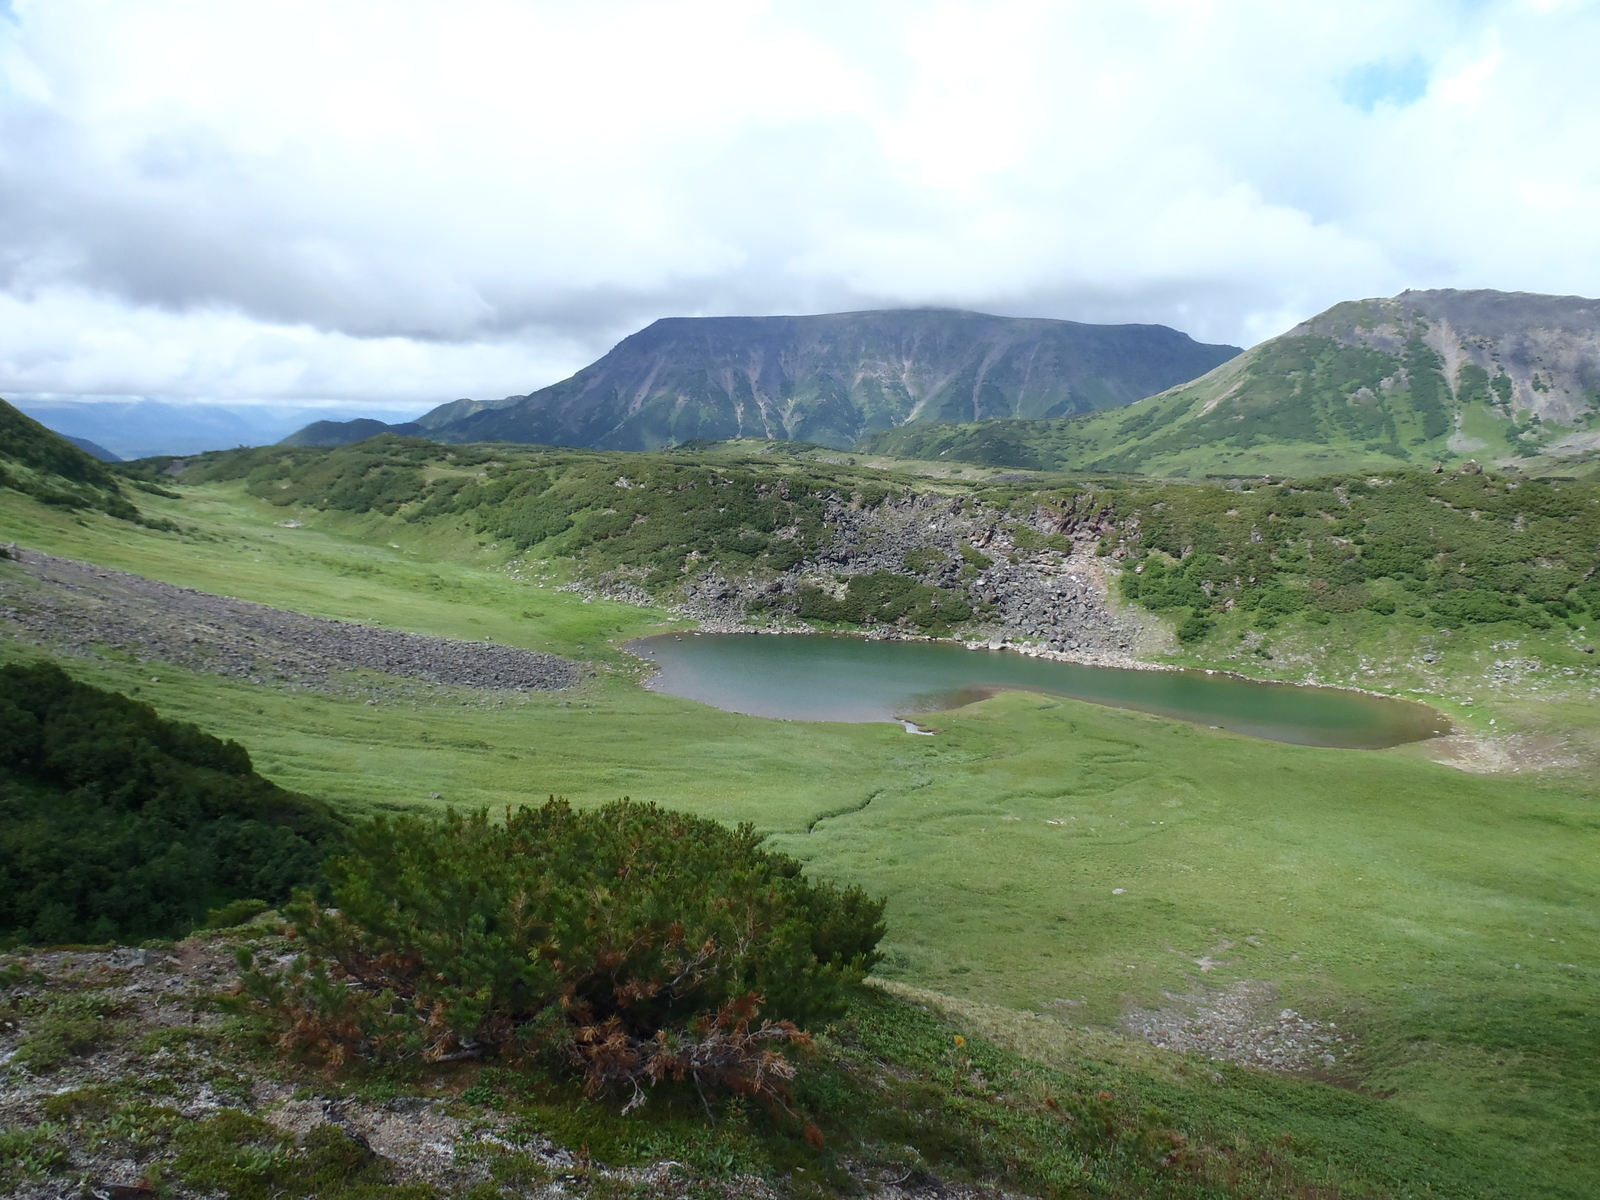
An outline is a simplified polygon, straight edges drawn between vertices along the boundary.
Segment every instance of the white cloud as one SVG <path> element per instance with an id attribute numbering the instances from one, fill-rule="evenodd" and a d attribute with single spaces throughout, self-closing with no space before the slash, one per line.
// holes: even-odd
<path id="1" fill-rule="evenodd" d="M 1420 285 L 1596 292 L 1599 83 L 1586 60 L 1600 30 L 1595 4 L 1209 1 L 772 2 L 603 0 L 585 5 L 478 0 L 447 3 L 16 0 L 12 22 L 0 21 L 0 390 L 412 402 L 524 392 L 569 372 L 654 316 L 940 303 L 1081 319 L 1162 321 L 1209 340 L 1256 341 L 1339 299 Z"/>

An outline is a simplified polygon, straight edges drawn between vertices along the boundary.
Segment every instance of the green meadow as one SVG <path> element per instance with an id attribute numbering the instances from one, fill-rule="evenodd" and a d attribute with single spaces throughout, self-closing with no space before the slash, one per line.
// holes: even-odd
<path id="1" fill-rule="evenodd" d="M 1575 1197 L 1600 1193 L 1600 1016 L 1593 1003 L 1600 972 L 1600 798 L 1585 772 L 1467 775 L 1407 747 L 1375 752 L 1299 748 L 1061 699 L 1012 693 L 926 719 L 934 738 L 911 737 L 898 726 L 791 723 L 742 717 L 642 689 L 642 665 L 621 648 L 631 638 L 683 627 L 668 614 L 560 592 L 570 574 L 561 559 L 507 569 L 512 554 L 461 524 L 410 525 L 380 516 L 323 515 L 286 529 L 283 514 L 231 484 L 185 489 L 181 501 L 140 495 L 141 508 L 179 524 L 177 534 L 49 508 L 15 492 L 0 492 L 0 537 L 34 549 L 308 613 L 451 637 L 483 638 L 584 659 L 593 672 L 568 693 L 516 696 L 404 689 L 353 677 L 348 692 L 281 691 L 108 653 L 59 660 L 77 677 L 147 699 L 162 712 L 244 742 L 264 776 L 359 811 L 441 805 L 500 807 L 559 794 L 589 805 L 627 795 L 733 822 L 750 821 L 815 873 L 888 895 L 885 980 L 950 996 L 949 1006 L 1024 1053 L 1061 1042 L 1131 1064 L 1151 1061 L 1149 1047 L 1108 1034 L 1127 1013 L 1254 979 L 1276 985 L 1283 1005 L 1349 1032 L 1351 1053 L 1319 1072 L 1324 1082 L 1403 1109 L 1407 1126 L 1446 1134 L 1515 1181 L 1478 1194 Z M 1307 1084 L 1272 1094 L 1285 1114 L 1330 1092 Z M 1024 1035 L 1004 1029 L 1006 1010 L 1044 1014 Z M 1455 705 L 1457 724 L 1482 730 L 1490 712 Z M 1581 701 L 1559 709 L 1567 726 L 1594 728 Z M 1506 697 L 1526 728 L 1538 723 L 1537 706 Z M 10 661 L 42 652 L 12 639 L 0 651 Z"/>

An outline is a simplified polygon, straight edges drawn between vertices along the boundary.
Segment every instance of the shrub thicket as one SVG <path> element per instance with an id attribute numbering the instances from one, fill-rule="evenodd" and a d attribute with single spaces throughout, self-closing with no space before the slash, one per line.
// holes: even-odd
<path id="1" fill-rule="evenodd" d="M 1108 530 L 1101 549 L 1122 554 L 1124 593 L 1149 610 L 1189 609 L 1193 618 L 1234 606 L 1269 620 L 1305 611 L 1312 620 L 1363 609 L 1385 616 L 1404 610 L 1451 625 L 1513 621 L 1538 629 L 1600 618 L 1600 488 L 1591 483 L 1509 479 L 1487 474 L 1453 476 L 1402 471 L 1385 477 L 1351 476 L 1253 485 L 1236 491 L 1214 486 L 1172 485 L 1124 489 L 1102 496 Z M 1185 624 L 1198 637 L 1204 630 L 1192 621 Z"/>
<path id="2" fill-rule="evenodd" d="M 883 905 L 859 890 L 808 881 L 792 858 L 764 850 L 756 832 L 624 800 L 587 812 L 555 799 L 492 823 L 486 812 L 374 820 L 352 833 L 348 851 L 326 865 L 336 911 L 307 898 L 288 910 L 307 952 L 282 972 L 244 964 L 247 991 L 286 1026 L 283 1042 L 338 1062 L 354 1056 L 440 1060 L 489 1054 L 548 1054 L 583 1073 L 591 1092 L 620 1085 L 639 1103 L 646 1087 L 667 1077 L 778 1100 L 794 1068 L 782 1051 L 806 1039 L 799 1027 L 840 1014 L 850 989 L 876 961 Z"/>
<path id="3" fill-rule="evenodd" d="M 416 522 L 453 517 L 515 549 L 579 557 L 598 570 L 624 569 L 654 590 L 680 582 L 689 563 L 715 561 L 728 571 L 785 570 L 815 553 L 826 537 L 825 518 L 829 504 L 855 501 L 869 508 L 883 502 L 890 490 L 823 469 L 779 472 L 697 462 L 690 456 L 608 454 L 590 451 L 446 446 L 388 435 L 340 448 L 271 447 L 219 456 L 195 464 L 193 479 L 244 479 L 251 493 L 273 504 L 353 512 L 376 512 Z"/>
<path id="4" fill-rule="evenodd" d="M 341 826 L 329 810 L 315 801 L 288 792 L 254 773 L 248 754 L 237 742 L 219 740 L 188 724 L 164 720 L 148 705 L 73 680 L 53 664 L 0 667 L 0 938 L 46 943 L 123 940 L 184 934 L 202 922 L 212 906 L 247 897 L 273 902 L 318 879 L 318 866 Z"/>

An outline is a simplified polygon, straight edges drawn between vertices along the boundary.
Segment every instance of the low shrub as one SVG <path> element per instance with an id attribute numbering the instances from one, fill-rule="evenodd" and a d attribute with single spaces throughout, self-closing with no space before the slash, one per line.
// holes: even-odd
<path id="1" fill-rule="evenodd" d="M 124 1028 L 114 1019 L 125 1011 L 126 1004 L 100 994 L 86 993 L 61 996 L 48 1001 L 32 1000 L 25 1002 L 22 1017 L 24 1036 L 12 1060 L 36 1074 L 49 1074 L 76 1057 L 88 1054 L 120 1036 Z"/>
<path id="2" fill-rule="evenodd" d="M 191 1187 L 237 1200 L 286 1200 L 289 1196 L 333 1200 L 374 1200 L 378 1195 L 393 1200 L 425 1200 L 436 1193 L 426 1186 L 386 1187 L 390 1172 L 386 1162 L 335 1124 L 322 1124 L 308 1133 L 299 1145 L 293 1135 L 261 1119 L 234 1109 L 225 1109 L 214 1116 L 181 1129 L 175 1137 L 179 1152 L 174 1166 L 180 1178 Z"/>
<path id="3" fill-rule="evenodd" d="M 250 898 L 246 898 L 233 901 L 222 906 L 209 910 L 204 926 L 207 929 L 229 929 L 244 925 L 271 908 L 266 901 Z"/>
<path id="4" fill-rule="evenodd" d="M 798 861 L 761 848 L 757 833 L 627 800 L 582 812 L 555 798 L 492 823 L 486 813 L 374 819 L 351 834 L 348 852 L 326 865 L 336 910 L 304 897 L 286 911 L 306 951 L 285 970 L 258 967 L 241 951 L 244 987 L 253 1004 L 282 1024 L 282 1044 L 339 1063 L 355 1056 L 435 1060 L 539 1053 L 580 1072 L 591 1095 L 618 1085 L 630 1092 L 629 1107 L 643 1102 L 646 1087 L 671 1077 L 780 1103 L 796 1068 L 785 1052 L 809 1043 L 800 1025 L 838 1017 L 854 984 L 877 962 L 883 900 L 803 878 Z"/>

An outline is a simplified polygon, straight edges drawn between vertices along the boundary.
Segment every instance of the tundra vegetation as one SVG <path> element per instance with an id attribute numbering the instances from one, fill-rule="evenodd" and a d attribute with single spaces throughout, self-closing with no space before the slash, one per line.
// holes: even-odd
<path id="1" fill-rule="evenodd" d="M 420 1095 L 502 1132 L 482 1149 L 481 1196 L 525 1193 L 565 1171 L 569 1189 L 631 1188 L 614 1171 L 673 1158 L 710 1187 L 749 1191 L 743 1171 L 791 1195 L 830 1195 L 881 1179 L 976 1178 L 1030 1194 L 1582 1196 L 1596 1191 L 1592 994 L 1596 976 L 1593 657 L 1586 655 L 1591 485 L 1390 473 L 1246 488 L 1087 478 L 959 479 L 830 463 L 801 446 L 763 457 L 713 446 L 650 456 L 380 441 L 333 451 L 273 449 L 130 466 L 127 473 L 177 495 L 139 498 L 165 531 L 0 490 L 6 532 L 23 546 L 310 613 L 556 653 L 588 662 L 593 673 L 562 693 L 294 691 L 81 646 L 56 658 L 71 676 L 246 745 L 263 778 L 325 801 L 359 831 L 324 876 L 348 894 L 336 919 L 313 897 L 281 919 L 203 937 L 249 951 L 251 987 L 199 1042 L 144 1047 L 135 1022 L 106 991 L 34 979 L 47 955 L 8 956 L 7 1048 L 36 1047 L 3 1069 L 75 1092 L 3 1134 L 9 1188 L 56 1186 L 95 1138 L 134 1148 L 179 1188 L 265 1195 L 359 1195 L 408 1186 L 331 1126 L 296 1142 L 235 1081 L 222 1114 L 184 1116 L 160 1079 L 203 1069 L 236 1081 L 284 1070 L 297 1087 L 355 1106 Z M 830 504 L 867 506 L 927 490 L 991 512 L 1011 555 L 1075 546 L 1152 625 L 1216 624 L 1159 652 L 1172 664 L 1230 665 L 1267 678 L 1336 677 L 1385 691 L 1427 692 L 1473 746 L 1547 747 L 1544 771 L 1472 775 L 1435 762 L 1430 745 L 1360 753 L 1288 746 L 1048 697 L 1011 693 L 924 720 L 937 736 L 912 739 L 896 726 L 764 722 L 642 690 L 627 639 L 684 626 L 667 608 L 682 581 L 713 568 L 776 573 L 787 542 L 826 545 Z M 818 1007 L 761 995 L 763 968 L 725 958 L 683 1024 L 629 1026 L 594 942 L 535 981 L 505 977 L 510 870 L 449 900 L 480 906 L 484 995 L 524 992 L 515 1005 L 476 1004 L 473 976 L 423 977 L 444 929 L 393 922 L 402 895 L 434 894 L 449 863 L 492 863 L 519 820 L 581 823 L 607 814 L 689 830 L 684 851 L 753 872 L 736 906 L 856 895 L 853 942 L 825 921 L 781 943 L 821 980 Z M 1117 1030 L 1155 1016 L 1181 1023 L 1250 987 L 1272 1004 L 1228 1035 L 1249 1048 L 1290 1008 L 1329 1033 L 1329 1052 L 1277 1073 L 1160 1049 Z M 714 1042 L 718 1017 L 733 1041 L 787 1020 L 810 1035 L 760 1042 L 795 1070 L 773 1094 L 750 1087 L 747 1065 L 695 1085 L 694 1048 Z M 623 885 L 577 906 L 585 930 L 645 929 L 644 991 L 679 953 Z M 373 975 L 351 1026 L 321 1020 L 317 988 L 387 957 L 403 965 L 389 1000 Z M 611 1014 L 633 1064 L 599 1080 L 572 1056 Z M 645 594 L 636 604 L 563 588 L 625 568 Z M 1439 606 L 1493 590 L 1496 619 L 1446 618 Z M 143 1055 L 117 1083 L 94 1081 L 91 1056 Z M 29 664 L 53 648 L 14 635 L 0 645 L 5 661 Z M 485 821 L 554 791 L 572 807 Z M 626 1075 L 653 1060 L 662 1071 L 641 1107 Z M 617 871 L 600 834 L 577 870 Z M 384 854 L 420 864 L 390 877 L 359 865 Z M 876 987 L 852 985 L 850 963 L 876 956 Z M 725 918 L 667 889 L 710 932 Z M 585 1155 L 553 1167 L 540 1138 Z"/>

